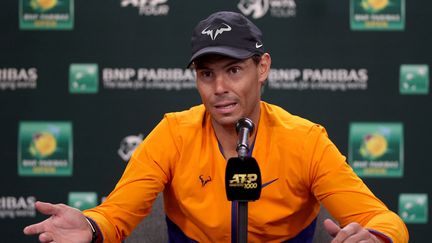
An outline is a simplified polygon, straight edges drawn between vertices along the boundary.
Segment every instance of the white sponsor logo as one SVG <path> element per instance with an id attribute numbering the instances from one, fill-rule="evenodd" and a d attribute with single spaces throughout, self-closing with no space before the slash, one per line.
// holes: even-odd
<path id="1" fill-rule="evenodd" d="M 6 90 L 11 89 L 9 90 L 24 89 L 37 89 L 37 81 L 38 77 L 36 68 L 0 68 L 0 90 Z"/>
<path id="2" fill-rule="evenodd" d="M 189 89 L 195 89 L 195 71 L 190 69 L 170 68 L 140 68 L 136 69 L 132 68 L 104 68 L 102 71 L 102 79 L 104 88 L 109 89 L 141 90 L 146 89 L 178 90 Z"/>
<path id="3" fill-rule="evenodd" d="M 36 217 L 36 211 L 34 205 L 37 199 L 33 196 L 24 197 L 24 196 L 19 197 L 9 196 L 0 196 L 0 218 L 11 218 Z"/>
<path id="4" fill-rule="evenodd" d="M 139 9 L 139 13 L 140 15 L 151 16 L 159 16 L 168 15 L 169 10 L 169 6 L 170 5 L 166 4 L 168 0 L 122 0 L 121 2 L 121 6 L 123 7 L 127 7 L 130 5 Z"/>
<path id="5" fill-rule="evenodd" d="M 128 162 L 130 159 L 133 153 L 138 146 L 143 140 L 143 135 L 141 134 L 137 135 L 139 136 L 133 135 L 131 135 L 126 137 L 122 140 L 120 144 L 120 148 L 118 150 L 118 155 L 126 162 Z"/>
<path id="6" fill-rule="evenodd" d="M 243 14 L 248 16 L 250 15 L 255 19 L 263 17 L 267 12 L 269 7 L 269 0 L 241 0 L 237 5 L 239 9 Z"/>
<path id="7" fill-rule="evenodd" d="M 232 30 L 232 28 L 228 25 L 224 23 L 221 23 L 226 27 L 222 27 L 214 30 L 210 30 L 208 29 L 209 27 L 206 28 L 200 33 L 204 35 L 209 35 L 213 41 L 214 40 L 215 40 L 218 35 L 224 33 L 222 32 L 227 32 Z M 215 31 L 215 33 L 213 36 L 213 31 Z"/>
<path id="8" fill-rule="evenodd" d="M 264 45 L 257 42 L 256 45 L 256 47 L 257 49 L 263 46 Z"/>
<path id="9" fill-rule="evenodd" d="M 241 12 L 245 15 L 250 16 L 255 19 L 261 18 L 265 16 L 269 12 L 272 17 L 284 17 L 284 18 L 296 16 L 296 4 L 294 0 L 240 0 L 237 6 Z"/>
<path id="10" fill-rule="evenodd" d="M 268 79 L 268 85 L 269 89 L 298 90 L 327 90 L 336 91 L 359 90 L 367 90 L 368 74 L 368 70 L 363 68 L 359 69 L 352 69 L 336 68 L 334 69 L 271 69 Z"/>

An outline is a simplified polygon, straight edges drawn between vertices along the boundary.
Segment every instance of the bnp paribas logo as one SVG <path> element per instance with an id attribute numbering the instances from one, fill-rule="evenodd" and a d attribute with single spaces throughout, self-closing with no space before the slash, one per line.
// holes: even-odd
<path id="1" fill-rule="evenodd" d="M 68 205 L 72 207 L 76 208 L 82 211 L 97 206 L 97 193 L 95 192 L 69 192 L 68 199 Z"/>
<path id="2" fill-rule="evenodd" d="M 98 92 L 99 83 L 98 70 L 98 64 L 71 64 L 69 70 L 69 93 L 82 93 L 93 94 Z"/>
<path id="3" fill-rule="evenodd" d="M 404 30 L 405 26 L 405 0 L 350 0 L 350 25 L 352 30 Z"/>
<path id="4" fill-rule="evenodd" d="M 403 177 L 403 125 L 400 123 L 351 123 L 349 131 L 349 161 L 354 171 L 361 177 Z"/>
<path id="5" fill-rule="evenodd" d="M 47 30 L 52 29 L 69 30 L 73 29 L 74 19 L 74 0 L 19 0 L 19 9 L 20 29 L 26 30 L 27 29 L 43 29 Z"/>
<path id="6" fill-rule="evenodd" d="M 424 223 L 424 224 L 428 223 L 428 195 L 423 193 L 417 194 L 405 194 L 399 194 L 399 208 L 398 213 L 404 222 L 409 223 L 416 223 L 420 224 Z"/>
<path id="7" fill-rule="evenodd" d="M 18 174 L 21 176 L 68 176 L 72 175 L 72 126 L 70 122 L 44 122 L 24 121 L 19 123 L 18 146 Z"/>
<path id="8" fill-rule="evenodd" d="M 400 77 L 399 75 L 400 82 L 399 89 L 401 94 L 429 94 L 429 70 L 428 65 L 422 65 L 404 64 L 400 66 Z"/>

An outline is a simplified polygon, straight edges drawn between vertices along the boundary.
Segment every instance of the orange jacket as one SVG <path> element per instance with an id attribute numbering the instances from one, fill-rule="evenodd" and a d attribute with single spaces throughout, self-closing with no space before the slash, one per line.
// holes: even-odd
<path id="1" fill-rule="evenodd" d="M 260 200 L 249 203 L 248 228 L 248 242 L 280 242 L 294 237 L 311 223 L 318 216 L 320 201 L 342 226 L 356 221 L 365 227 L 381 232 L 389 237 L 395 242 L 408 242 L 408 232 L 400 218 L 377 199 L 346 162 L 345 158 L 328 138 L 324 128 L 302 118 L 294 116 L 277 106 L 261 102 L 261 111 L 255 143 L 252 155 L 259 163 L 263 183 L 277 180 L 263 188 Z M 231 202 L 227 201 L 224 183 L 226 162 L 218 147 L 218 142 L 211 124 L 209 115 L 205 110 L 204 105 L 200 105 L 183 112 L 168 113 L 134 153 L 123 175 L 114 190 L 100 206 L 85 211 L 84 214 L 96 221 L 102 232 L 106 242 L 118 242 L 128 236 L 134 228 L 149 212 L 158 193 L 163 191 L 166 216 L 174 223 L 190 238 L 200 242 L 229 242 L 231 238 Z M 201 180 L 209 180 L 204 185 Z"/>

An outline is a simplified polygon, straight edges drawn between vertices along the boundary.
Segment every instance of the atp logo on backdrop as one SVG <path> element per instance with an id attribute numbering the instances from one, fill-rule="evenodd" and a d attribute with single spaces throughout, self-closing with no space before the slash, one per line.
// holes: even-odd
<path id="1" fill-rule="evenodd" d="M 414 194 L 405 194 L 399 194 L 399 208 L 398 213 L 399 215 L 405 223 L 424 223 L 424 224 L 428 223 L 428 196 L 426 193 Z"/>
<path id="2" fill-rule="evenodd" d="M 97 206 L 97 193 L 95 192 L 69 192 L 68 197 L 68 205 L 72 207 L 76 208 L 82 211 Z"/>
<path id="3" fill-rule="evenodd" d="M 296 17 L 296 2 L 293 0 L 241 0 L 237 6 L 240 11 L 246 16 L 250 16 L 255 19 L 264 17 L 269 10 L 271 17 Z"/>
<path id="4" fill-rule="evenodd" d="M 26 121 L 19 124 L 18 145 L 18 174 L 21 176 L 68 176 L 72 175 L 72 126 L 70 122 L 36 122 Z"/>
<path id="5" fill-rule="evenodd" d="M 130 159 L 133 153 L 138 146 L 143 140 L 144 136 L 141 134 L 137 135 L 131 135 L 124 137 L 120 144 L 120 148 L 118 150 L 118 155 L 126 162 L 128 162 Z"/>
<path id="6" fill-rule="evenodd" d="M 349 131 L 349 161 L 354 171 L 361 177 L 403 177 L 403 127 L 401 123 L 351 123 Z"/>
<path id="7" fill-rule="evenodd" d="M 404 30 L 405 26 L 405 0 L 350 0 L 350 24 L 352 30 Z"/>
<path id="8" fill-rule="evenodd" d="M 122 0 L 121 3 L 121 7 L 126 7 L 130 6 L 135 7 L 139 9 L 139 13 L 140 15 L 151 16 L 163 16 L 168 15 L 169 9 L 170 9 L 168 3 L 167 5 L 168 0 Z"/>
<path id="9" fill-rule="evenodd" d="M 74 19 L 74 0 L 19 0 L 19 9 L 20 29 L 58 29 L 69 30 L 73 29 Z"/>
<path id="10" fill-rule="evenodd" d="M 69 93 L 80 93 L 93 94 L 98 92 L 99 83 L 99 79 L 98 64 L 71 64 L 69 70 Z"/>
<path id="11" fill-rule="evenodd" d="M 405 64 L 400 66 L 400 94 L 429 94 L 429 70 L 428 65 L 411 65 Z"/>

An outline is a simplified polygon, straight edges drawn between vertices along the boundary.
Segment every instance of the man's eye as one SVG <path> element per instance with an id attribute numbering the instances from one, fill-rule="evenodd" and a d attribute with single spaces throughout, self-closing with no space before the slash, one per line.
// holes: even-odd
<path id="1" fill-rule="evenodd" d="M 211 71 L 202 71 L 201 74 L 202 77 L 211 77 L 212 74 Z"/>
<path id="2" fill-rule="evenodd" d="M 233 74 L 239 73 L 240 71 L 240 67 L 233 67 L 229 69 L 229 72 Z"/>

